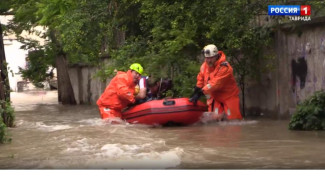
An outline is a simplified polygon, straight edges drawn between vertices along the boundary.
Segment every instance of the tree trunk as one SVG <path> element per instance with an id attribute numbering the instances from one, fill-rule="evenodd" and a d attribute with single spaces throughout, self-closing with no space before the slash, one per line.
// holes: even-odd
<path id="1" fill-rule="evenodd" d="M 10 100 L 10 88 L 8 76 L 7 65 L 5 55 L 4 45 L 3 41 L 3 37 L 2 24 L 0 24 L 0 102 L 2 110 L 7 108 L 6 104 L 6 100 L 8 103 Z M 10 119 L 6 116 L 8 115 L 4 112 L 1 115 L 3 121 L 7 126 L 11 126 L 11 121 L 7 121 Z"/>
<path id="2" fill-rule="evenodd" d="M 2 30 L 2 26 L 0 23 L 0 100 L 3 101 L 6 99 L 5 96 L 5 83 L 4 81 L 6 77 L 4 73 L 5 57 L 4 47 L 3 38 Z"/>
<path id="3" fill-rule="evenodd" d="M 56 55 L 55 62 L 57 70 L 58 93 L 58 101 L 62 103 L 63 104 L 71 104 L 75 105 L 76 103 L 73 90 L 71 83 L 70 78 L 68 71 L 68 64 L 67 60 L 66 55 L 63 51 L 60 43 L 57 39 L 56 36 L 56 32 L 57 31 L 53 30 L 48 31 L 50 32 L 49 36 L 56 48 Z"/>
<path id="4" fill-rule="evenodd" d="M 56 56 L 56 66 L 57 70 L 58 90 L 58 100 L 63 104 L 76 104 L 76 100 L 75 99 L 73 90 L 70 79 L 68 71 L 68 67 L 67 60 L 65 55 L 61 53 Z"/>

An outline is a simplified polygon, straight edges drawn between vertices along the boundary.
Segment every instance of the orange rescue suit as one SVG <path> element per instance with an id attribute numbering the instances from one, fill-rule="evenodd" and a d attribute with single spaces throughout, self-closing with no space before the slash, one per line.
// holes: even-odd
<path id="1" fill-rule="evenodd" d="M 136 85 L 133 81 L 133 76 L 132 78 L 131 70 L 130 70 L 126 72 L 120 72 L 122 71 L 117 72 L 116 76 L 111 80 L 109 84 L 106 88 L 104 92 L 97 101 L 101 115 L 101 116 L 104 120 L 106 118 L 121 117 L 121 111 L 130 104 L 135 102 L 135 98 L 134 94 Z"/>
<path id="2" fill-rule="evenodd" d="M 207 101 L 209 108 L 209 112 L 215 112 L 220 114 L 224 111 L 228 118 L 229 119 L 243 119 L 240 113 L 239 100 L 239 89 L 233 75 L 233 69 L 230 65 L 226 60 L 226 56 L 221 50 L 217 53 L 221 55 L 217 61 L 215 62 L 214 67 L 209 67 L 205 61 L 201 66 L 200 71 L 197 77 L 197 82 L 196 86 L 202 89 L 203 93 L 210 97 Z"/>

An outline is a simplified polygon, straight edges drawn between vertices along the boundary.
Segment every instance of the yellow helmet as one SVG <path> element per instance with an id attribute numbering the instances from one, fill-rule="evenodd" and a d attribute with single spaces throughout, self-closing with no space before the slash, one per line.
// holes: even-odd
<path id="1" fill-rule="evenodd" d="M 138 63 L 133 63 L 130 67 L 130 69 L 135 71 L 142 75 L 143 73 L 143 67 Z"/>

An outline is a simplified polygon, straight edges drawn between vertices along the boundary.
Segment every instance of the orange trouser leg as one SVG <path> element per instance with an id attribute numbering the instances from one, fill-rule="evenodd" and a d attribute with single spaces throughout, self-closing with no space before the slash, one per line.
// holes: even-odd
<path id="1" fill-rule="evenodd" d="M 102 119 L 113 118 L 117 118 L 115 117 L 121 118 L 122 116 L 120 111 L 114 110 L 107 108 L 103 107 L 99 107 L 100 114 Z"/>
<path id="2" fill-rule="evenodd" d="M 221 103 L 217 101 L 212 98 L 211 98 L 207 100 L 208 110 L 209 112 L 213 112 L 217 114 L 215 115 L 223 114 L 221 113 L 225 110 L 224 109 Z"/>
<path id="3" fill-rule="evenodd" d="M 224 108 L 226 116 L 227 114 L 227 119 L 240 119 L 241 121 L 242 117 L 240 110 L 240 100 L 238 96 L 237 96 L 226 100 L 224 103 Z"/>
<path id="4" fill-rule="evenodd" d="M 209 112 L 213 112 L 217 115 L 221 115 L 224 112 L 227 117 L 227 119 L 242 119 L 242 116 L 240 110 L 240 106 L 239 97 L 237 96 L 235 97 L 230 98 L 223 102 L 222 103 L 217 101 L 212 98 L 207 101 L 208 106 L 208 110 Z"/>
<path id="5" fill-rule="evenodd" d="M 223 112 L 224 110 L 222 104 L 218 102 L 213 99 L 209 99 L 207 102 L 208 108 L 208 112 L 210 112 L 212 116 L 211 115 L 211 119 L 216 120 L 222 120 L 223 116 Z"/>

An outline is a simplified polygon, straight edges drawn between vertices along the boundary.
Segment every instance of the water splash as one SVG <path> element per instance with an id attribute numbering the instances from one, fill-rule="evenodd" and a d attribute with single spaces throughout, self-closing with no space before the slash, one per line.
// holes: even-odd
<path id="1" fill-rule="evenodd" d="M 102 152 L 97 154 L 97 157 L 103 161 L 99 163 L 95 161 L 96 166 L 119 169 L 127 168 L 130 169 L 139 169 L 148 168 L 152 169 L 163 168 L 168 168 L 175 167 L 181 163 L 181 157 L 184 152 L 184 150 L 178 147 L 163 151 L 159 151 L 153 148 L 153 144 L 147 143 L 146 144 L 138 145 L 108 144 L 104 145 L 101 149 Z"/>
<path id="2" fill-rule="evenodd" d="M 204 112 L 200 120 L 202 124 L 211 124 L 215 123 L 222 126 L 235 125 L 242 125 L 255 124 L 258 122 L 255 120 L 240 120 L 236 121 L 236 120 L 231 121 L 227 121 L 225 118 L 224 114 L 221 114 L 217 115 L 216 113 L 212 112 Z"/>
<path id="3" fill-rule="evenodd" d="M 219 115 L 213 112 L 204 112 L 202 116 L 201 117 L 200 121 L 204 124 L 210 123 L 213 122 L 218 122 L 222 120 L 223 120 L 224 116 L 223 114 L 219 114 Z"/>
<path id="4" fill-rule="evenodd" d="M 161 139 L 147 139 L 147 142 L 142 144 L 129 142 L 128 144 L 116 143 L 108 143 L 100 145 L 88 138 L 80 138 L 72 143 L 61 153 L 66 155 L 61 157 L 70 157 L 70 160 L 64 161 L 57 157 L 44 162 L 42 162 L 41 168 L 46 168 L 50 167 L 55 168 L 65 167 L 74 168 L 94 168 L 117 169 L 153 169 L 170 168 L 175 167 L 181 164 L 181 158 L 185 152 L 181 147 L 167 148 L 165 140 Z M 80 159 L 82 159 L 82 163 L 80 163 Z"/>
<path id="5" fill-rule="evenodd" d="M 75 122 L 78 123 L 79 123 L 80 128 L 81 127 L 86 126 L 101 126 L 105 125 L 104 121 L 100 118 L 90 118 L 86 119 L 83 119 Z"/>
<path id="6" fill-rule="evenodd" d="M 42 122 L 36 122 L 35 125 L 36 128 L 44 131 L 48 131 L 51 132 L 61 130 L 69 129 L 73 128 L 73 127 L 69 125 L 55 124 L 51 125 L 47 125 Z"/>
<path id="7" fill-rule="evenodd" d="M 238 126 L 245 125 L 249 125 L 258 123 L 258 121 L 254 120 L 244 120 L 240 121 L 232 121 L 230 122 L 224 121 L 217 123 L 221 126 L 227 126 L 234 125 Z"/>

